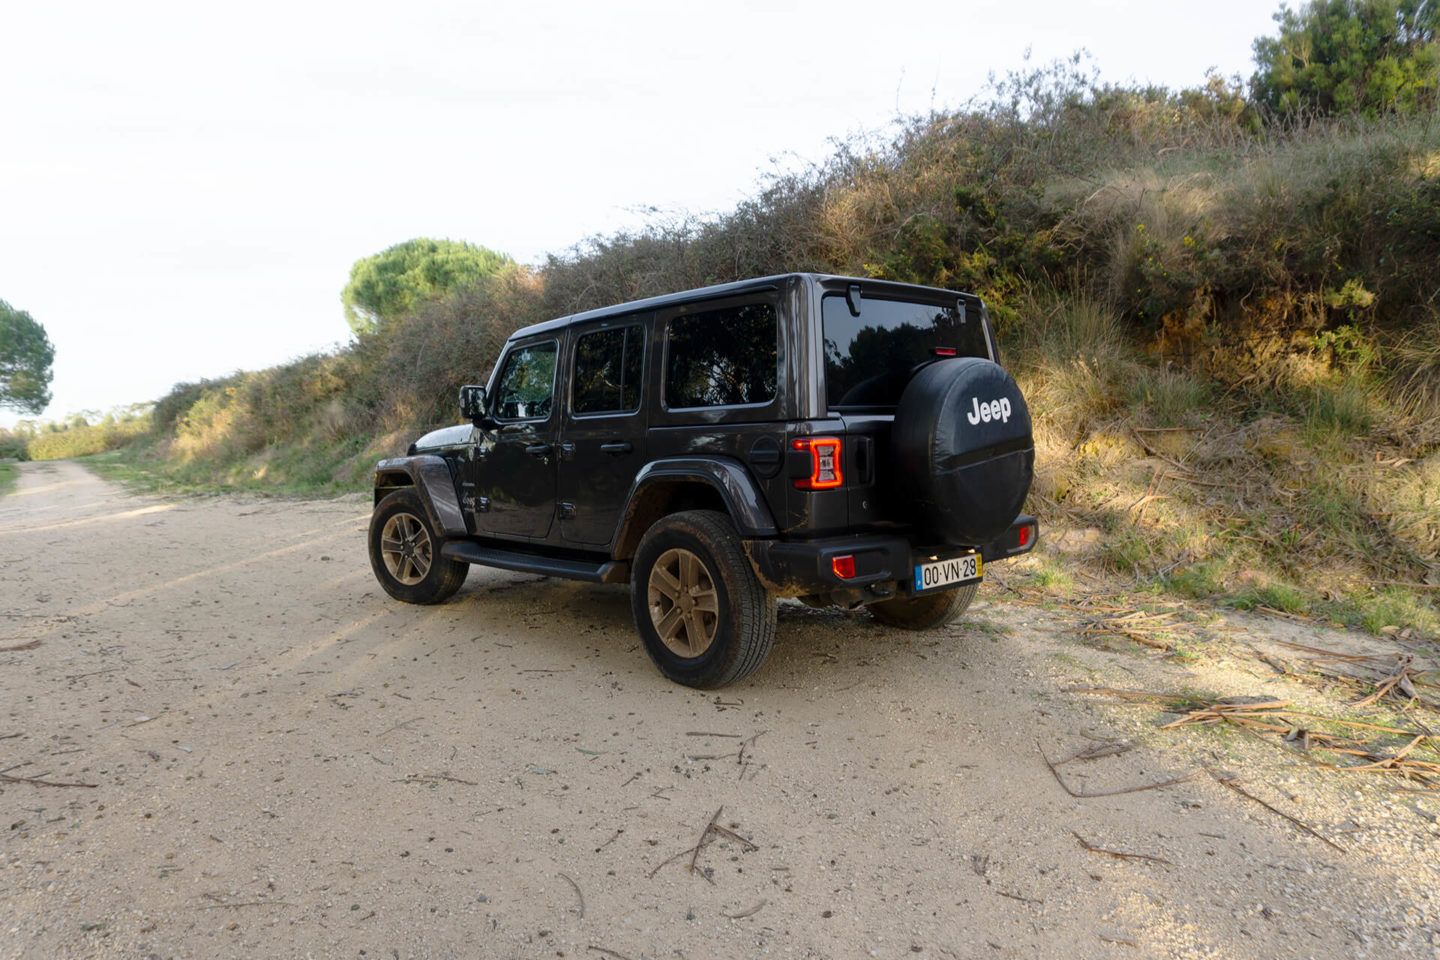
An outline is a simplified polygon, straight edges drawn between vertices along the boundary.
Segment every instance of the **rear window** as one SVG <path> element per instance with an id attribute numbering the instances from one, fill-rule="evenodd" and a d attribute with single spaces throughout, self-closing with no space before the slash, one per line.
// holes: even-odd
<path id="1" fill-rule="evenodd" d="M 968 317 L 958 302 L 947 306 L 896 300 L 860 298 L 860 316 L 853 315 L 844 295 L 826 295 L 822 300 L 822 319 L 825 342 L 826 389 L 828 405 L 832 408 L 857 407 L 895 407 L 916 366 L 934 358 L 934 347 L 954 348 L 957 356 L 990 357 L 984 331 L 978 316 Z"/>
<path id="2" fill-rule="evenodd" d="M 665 395 L 666 407 L 673 409 L 769 403 L 776 395 L 778 365 L 776 308 L 770 303 L 754 303 L 677 316 L 669 322 Z"/>

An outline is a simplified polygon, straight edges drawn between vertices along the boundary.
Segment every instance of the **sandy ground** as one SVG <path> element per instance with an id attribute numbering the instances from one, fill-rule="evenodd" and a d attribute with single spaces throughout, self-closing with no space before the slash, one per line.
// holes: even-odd
<path id="1" fill-rule="evenodd" d="M 1318 771 L 1265 744 L 1202 730 L 1162 731 L 1156 709 L 1065 691 L 1076 685 L 1315 697 L 1239 655 L 1180 663 L 1080 644 L 1062 614 L 993 598 L 957 625 L 917 635 L 887 630 L 860 616 L 783 606 L 776 653 L 750 681 L 717 693 L 691 691 L 663 681 L 637 645 L 624 590 L 476 569 L 454 603 L 410 608 L 386 598 L 367 569 L 364 497 L 317 502 L 223 499 L 169 501 L 130 496 L 70 463 L 23 464 L 19 490 L 0 500 L 0 648 L 0 771 L 71 786 L 0 782 L 0 957 L 700 958 L 717 957 L 1440 957 L 1438 798 L 1393 792 L 1383 779 Z M 1197 773 L 1176 786 L 1098 798 L 1069 797 L 1043 762 L 1113 741 L 1138 744 L 1122 755 L 1059 767 L 1073 788 L 1097 793 Z M 1204 764 L 1241 776 L 1244 787 L 1343 846 L 1340 852 L 1199 772 Z M 1234 618 L 1216 628 L 1241 641 L 1283 628 L 1314 644 L 1337 641 L 1313 628 Z M 691 854 L 715 813 L 726 834 Z M 1088 845 L 1155 859 L 1123 859 L 1085 849 Z"/>

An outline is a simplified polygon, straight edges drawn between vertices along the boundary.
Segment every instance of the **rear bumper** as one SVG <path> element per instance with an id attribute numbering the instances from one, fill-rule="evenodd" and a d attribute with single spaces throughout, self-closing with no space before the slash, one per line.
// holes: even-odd
<path id="1" fill-rule="evenodd" d="M 1022 514 L 1001 537 L 978 548 L 953 547 L 941 548 L 916 546 L 906 537 L 891 535 L 859 535 L 804 541 L 765 539 L 743 540 L 743 546 L 760 580 L 768 591 L 783 597 L 799 597 L 868 589 L 878 597 L 910 592 L 915 564 L 977 552 L 986 564 L 1030 552 L 1039 537 L 1035 518 Z M 854 576 L 842 577 L 835 572 L 835 559 L 853 557 Z"/>
<path id="2" fill-rule="evenodd" d="M 1033 516 L 1020 514 L 1003 535 L 980 549 L 981 556 L 985 563 L 1006 559 L 1029 552 L 1034 549 L 1038 541 L 1039 532 L 1038 523 Z"/>

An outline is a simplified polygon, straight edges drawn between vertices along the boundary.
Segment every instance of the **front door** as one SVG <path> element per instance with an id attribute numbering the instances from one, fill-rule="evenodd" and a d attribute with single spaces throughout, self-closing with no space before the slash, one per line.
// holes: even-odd
<path id="1" fill-rule="evenodd" d="M 515 538 L 544 538 L 549 534 L 555 513 L 556 479 L 555 425 L 559 417 L 554 392 L 558 342 L 552 338 L 515 344 L 507 354 L 496 382 L 489 413 L 497 425 L 479 448 L 473 466 L 475 473 L 474 526 L 478 534 Z"/>

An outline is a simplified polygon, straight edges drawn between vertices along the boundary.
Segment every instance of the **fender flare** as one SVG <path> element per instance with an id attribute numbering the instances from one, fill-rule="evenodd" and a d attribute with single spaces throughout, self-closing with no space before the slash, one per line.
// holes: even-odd
<path id="1" fill-rule="evenodd" d="M 658 483 L 680 481 L 699 482 L 711 488 L 720 496 L 740 536 L 744 538 L 777 537 L 778 530 L 762 492 L 752 475 L 740 461 L 729 458 L 715 457 L 711 458 L 676 458 L 653 461 L 645 465 L 636 475 L 626 499 L 626 503 L 611 542 L 613 549 L 619 547 L 629 526 L 636 517 L 638 506 L 648 488 Z"/>
<path id="2" fill-rule="evenodd" d="M 382 460 L 376 465 L 377 500 L 381 475 L 401 473 L 409 478 L 426 510 L 433 527 L 440 536 L 446 538 L 466 537 L 468 531 L 449 468 L 443 458 L 433 455 L 419 455 Z"/>

